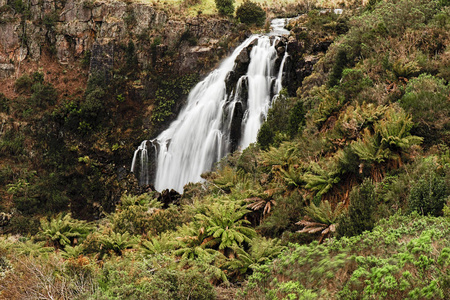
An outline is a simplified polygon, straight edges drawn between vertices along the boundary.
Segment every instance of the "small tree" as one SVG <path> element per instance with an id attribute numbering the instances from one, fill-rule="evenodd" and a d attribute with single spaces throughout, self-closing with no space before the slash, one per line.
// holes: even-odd
<path id="1" fill-rule="evenodd" d="M 361 185 L 360 187 L 353 189 L 350 195 L 350 204 L 348 213 L 339 223 L 337 230 L 338 236 L 353 236 L 361 234 L 363 231 L 372 230 L 375 224 L 374 211 L 375 213 L 375 188 L 372 182 L 367 178 Z"/>
<path id="2" fill-rule="evenodd" d="M 266 18 L 266 12 L 257 4 L 249 0 L 245 0 L 243 4 L 237 8 L 236 12 L 236 16 L 242 23 L 247 24 L 255 24 L 259 26 L 260 26 L 264 25 Z"/>
<path id="3" fill-rule="evenodd" d="M 215 0 L 217 10 L 219 11 L 219 14 L 227 16 L 231 16 L 234 12 L 234 0 Z"/>

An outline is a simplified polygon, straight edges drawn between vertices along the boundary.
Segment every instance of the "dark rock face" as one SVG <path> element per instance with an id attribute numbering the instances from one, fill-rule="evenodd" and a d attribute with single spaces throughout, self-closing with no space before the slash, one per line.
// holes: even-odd
<path id="1" fill-rule="evenodd" d="M 314 45 L 312 51 L 313 49 L 313 53 L 324 52 L 326 52 L 331 44 L 332 44 L 332 41 L 322 41 L 324 42 L 320 42 Z"/>
<path id="2" fill-rule="evenodd" d="M 244 115 L 245 110 L 241 102 L 237 102 L 235 105 L 231 122 L 230 134 L 231 150 L 231 151 L 235 151 L 237 148 L 241 135 L 241 128 L 242 122 Z"/>
<path id="3" fill-rule="evenodd" d="M 86 51 L 93 51 L 94 45 L 105 44 L 106 40 L 117 45 L 127 44 L 129 40 L 133 40 L 136 46 L 136 55 L 140 66 L 144 68 L 153 67 L 161 62 L 169 48 L 176 54 L 172 62 L 173 70 L 182 74 L 196 71 L 200 60 L 216 55 L 219 45 L 219 41 L 228 37 L 234 38 L 236 34 L 231 34 L 234 24 L 227 19 L 197 17 L 187 18 L 183 20 L 171 20 L 166 11 L 146 4 L 120 1 L 95 1 L 89 4 L 85 1 L 68 0 L 61 2 L 56 2 L 52 0 L 30 0 L 30 14 L 26 16 L 16 13 L 13 9 L 3 12 L 0 18 L 0 63 L 11 63 L 15 65 L 24 59 L 40 60 L 45 47 L 53 49 L 59 64 L 69 64 L 83 57 Z M 195 46 L 180 47 L 180 36 L 187 31 L 199 42 Z M 155 52 L 157 57 L 151 54 Z"/>
<path id="4" fill-rule="evenodd" d="M 90 74 L 101 74 L 105 76 L 105 81 L 108 85 L 110 81 L 110 75 L 114 65 L 114 43 L 110 41 L 106 40 L 98 40 L 92 47 L 91 53 L 90 68 Z"/>
<path id="5" fill-rule="evenodd" d="M 179 205 L 180 203 L 181 195 L 176 191 L 172 189 L 170 191 L 167 189 L 161 192 L 157 199 L 159 202 L 163 203 L 163 208 L 168 208 L 170 204 L 172 204 Z"/>

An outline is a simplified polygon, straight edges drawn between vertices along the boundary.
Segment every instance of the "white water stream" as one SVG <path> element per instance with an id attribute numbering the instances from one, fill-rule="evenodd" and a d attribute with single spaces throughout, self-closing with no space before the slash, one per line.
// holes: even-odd
<path id="1" fill-rule="evenodd" d="M 272 96 L 280 91 L 283 68 L 287 55 L 285 51 L 279 70 L 275 70 L 275 62 L 277 58 L 277 52 L 275 48 L 275 42 L 280 38 L 274 35 L 289 33 L 283 28 L 285 23 L 276 19 L 273 23 L 272 39 L 267 35 L 253 35 L 245 41 L 215 70 L 193 88 L 188 97 L 186 106 L 180 112 L 177 119 L 171 123 L 170 127 L 164 131 L 157 137 L 150 141 L 143 141 L 134 154 L 131 171 L 138 174 L 140 184 L 149 184 L 148 163 L 150 159 L 155 159 L 157 167 L 154 185 L 157 190 L 172 189 L 182 193 L 185 183 L 202 181 L 200 175 L 204 172 L 210 170 L 214 164 L 227 154 L 230 150 L 230 132 L 234 109 L 237 103 L 246 108 L 241 126 L 241 136 L 238 146 L 243 150 L 256 140 L 258 131 L 266 117 L 272 102 Z M 238 80 L 233 95 L 227 95 L 225 81 L 228 74 L 235 68 L 235 61 L 241 51 L 254 42 L 250 55 L 250 63 L 246 74 Z M 148 158 L 148 148 L 151 144 L 156 148 L 156 158 Z M 243 104 L 240 96 L 244 88 L 248 88 L 248 101 Z"/>

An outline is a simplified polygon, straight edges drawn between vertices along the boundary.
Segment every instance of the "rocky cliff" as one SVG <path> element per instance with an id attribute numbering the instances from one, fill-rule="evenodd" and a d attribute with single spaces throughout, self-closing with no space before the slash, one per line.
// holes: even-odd
<path id="1" fill-rule="evenodd" d="M 233 23 L 225 19 L 200 17 L 187 18 L 171 17 L 171 13 L 161 8 L 145 4 L 119 1 L 31 0 L 0 0 L 0 77 L 9 77 L 20 72 L 20 63 L 27 60 L 39 61 L 46 52 L 54 55 L 59 64 L 70 64 L 84 57 L 97 45 L 125 44 L 132 40 L 136 43 L 137 60 L 143 68 L 158 65 L 165 56 L 173 54 L 175 48 L 178 55 L 174 61 L 178 67 L 173 69 L 179 72 L 188 72 L 196 69 L 199 58 L 215 57 L 221 45 L 235 38 L 232 34 Z"/>

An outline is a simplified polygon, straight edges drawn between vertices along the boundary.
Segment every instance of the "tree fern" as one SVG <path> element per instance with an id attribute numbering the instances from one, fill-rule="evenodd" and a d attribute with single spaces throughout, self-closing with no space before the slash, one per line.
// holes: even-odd
<path id="1" fill-rule="evenodd" d="M 93 226 L 84 221 L 78 220 L 72 218 L 70 213 L 65 215 L 61 213 L 54 218 L 50 220 L 43 218 L 40 221 L 41 229 L 37 236 L 39 240 L 40 239 L 46 240 L 50 243 L 56 247 L 62 248 L 67 245 L 76 244 L 79 240 L 84 238 L 93 230 Z"/>
<path id="2" fill-rule="evenodd" d="M 319 232 L 321 232 L 320 242 L 327 236 L 331 233 L 336 231 L 336 225 L 338 220 L 345 211 L 345 207 L 343 202 L 339 202 L 333 210 L 330 203 L 327 201 L 322 201 L 318 207 L 313 203 L 308 207 L 305 208 L 306 215 L 303 220 L 296 223 L 298 225 L 304 226 L 304 228 L 297 232 L 304 233 L 308 233 L 313 234 Z"/>
<path id="3" fill-rule="evenodd" d="M 356 153 L 361 160 L 369 163 L 370 164 L 379 164 L 384 162 L 388 160 L 392 155 L 391 151 L 387 148 L 383 148 L 381 144 L 379 136 L 376 134 L 372 134 L 369 129 L 365 129 L 362 136 L 359 140 L 353 142 L 350 146 L 352 150 Z"/>
<path id="4" fill-rule="evenodd" d="M 387 111 L 384 119 L 379 121 L 375 125 L 375 132 L 379 134 L 381 138 L 381 146 L 388 148 L 392 150 L 405 150 L 409 149 L 413 145 L 422 143 L 423 138 L 411 135 L 410 132 L 413 126 L 412 118 L 406 114 L 403 110 L 395 111 L 392 109 Z"/>
<path id="5" fill-rule="evenodd" d="M 123 251 L 127 249 L 132 248 L 137 245 L 138 241 L 136 237 L 131 235 L 127 232 L 123 234 L 113 232 L 109 234 L 105 234 L 100 237 L 100 245 L 101 250 L 99 254 L 99 258 L 102 259 L 106 255 L 111 256 L 114 254 L 118 255 L 122 255 Z"/>
<path id="6" fill-rule="evenodd" d="M 321 196 L 326 193 L 336 184 L 340 181 L 339 172 L 340 171 L 336 168 L 336 164 L 330 159 L 327 169 L 321 167 L 318 163 L 312 162 L 310 166 L 310 171 L 306 172 L 302 177 L 302 178 L 306 183 L 305 187 L 314 191 L 317 191 L 317 195 Z"/>
<path id="7" fill-rule="evenodd" d="M 296 143 L 288 141 L 281 143 L 279 147 L 275 148 L 276 147 L 272 147 L 267 151 L 263 151 L 261 154 L 260 163 L 264 166 L 268 168 L 268 172 L 274 166 L 279 166 L 283 167 L 295 163 L 298 159 L 298 152 L 300 151 L 298 146 Z"/>

